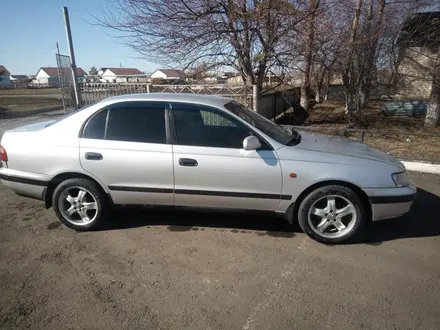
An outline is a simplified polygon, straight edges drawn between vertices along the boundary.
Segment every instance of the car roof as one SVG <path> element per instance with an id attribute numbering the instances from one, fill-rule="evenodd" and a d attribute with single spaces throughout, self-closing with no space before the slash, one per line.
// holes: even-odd
<path id="1" fill-rule="evenodd" d="M 105 103 L 109 104 L 121 102 L 136 101 L 156 101 L 177 102 L 198 104 L 217 107 L 223 107 L 227 103 L 233 100 L 231 98 L 224 97 L 213 95 L 190 94 L 188 93 L 142 93 L 138 94 L 128 94 L 117 96 L 110 97 L 103 100 L 99 103 Z"/>

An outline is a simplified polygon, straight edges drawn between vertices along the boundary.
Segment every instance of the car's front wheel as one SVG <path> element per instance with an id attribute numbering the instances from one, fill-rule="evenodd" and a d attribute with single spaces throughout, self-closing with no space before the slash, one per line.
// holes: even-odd
<path id="1" fill-rule="evenodd" d="M 98 228 L 107 212 L 107 205 L 105 196 L 94 182 L 86 179 L 75 178 L 62 181 L 55 190 L 52 197 L 52 204 L 56 215 L 63 224 L 73 229 L 81 231 L 90 230 Z"/>
<path id="2" fill-rule="evenodd" d="M 309 193 L 304 199 L 300 205 L 298 212 L 298 221 L 301 228 L 304 232 L 317 241 L 330 244 L 335 243 L 339 243 L 359 237 L 363 230 L 367 219 L 367 214 L 363 203 L 358 194 L 348 187 L 335 185 L 331 185 L 321 187 Z"/>

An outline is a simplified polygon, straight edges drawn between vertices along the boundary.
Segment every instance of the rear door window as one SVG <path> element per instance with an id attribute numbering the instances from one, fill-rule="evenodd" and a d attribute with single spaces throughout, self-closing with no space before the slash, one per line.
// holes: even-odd
<path id="1" fill-rule="evenodd" d="M 110 106 L 93 117 L 86 126 L 84 132 L 83 137 L 93 139 L 102 139 L 118 141 L 149 143 L 166 144 L 166 138 L 165 110 L 166 104 L 162 102 L 122 102 Z"/>

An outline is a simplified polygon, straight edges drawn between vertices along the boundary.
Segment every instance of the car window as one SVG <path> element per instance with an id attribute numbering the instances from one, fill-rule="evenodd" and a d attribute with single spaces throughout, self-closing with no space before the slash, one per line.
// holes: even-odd
<path id="1" fill-rule="evenodd" d="M 254 111 L 249 109 L 235 101 L 232 101 L 226 104 L 225 103 L 225 108 L 233 113 L 238 116 L 249 124 L 255 127 L 273 139 L 280 143 L 285 144 L 296 144 L 300 142 L 300 137 L 299 133 L 292 129 L 291 132 L 279 126 L 270 120 L 266 118 Z"/>
<path id="2" fill-rule="evenodd" d="M 110 140 L 136 142 L 151 143 L 157 143 L 166 144 L 165 113 L 165 106 L 154 106 L 146 102 L 131 102 L 126 104 L 118 104 L 110 108 L 108 122 L 106 139 Z"/>
<path id="3" fill-rule="evenodd" d="M 243 148 L 243 141 L 247 136 L 251 135 L 250 130 L 244 125 L 226 114 L 214 109 L 206 108 L 195 105 L 184 104 L 173 105 L 174 120 L 177 138 L 176 144 L 192 146 L 200 146 L 224 148 Z"/>
<path id="4" fill-rule="evenodd" d="M 104 139 L 105 137 L 105 129 L 107 113 L 107 110 L 103 110 L 93 117 L 91 119 L 86 126 L 84 132 L 83 136 L 84 138 L 93 139 Z"/>

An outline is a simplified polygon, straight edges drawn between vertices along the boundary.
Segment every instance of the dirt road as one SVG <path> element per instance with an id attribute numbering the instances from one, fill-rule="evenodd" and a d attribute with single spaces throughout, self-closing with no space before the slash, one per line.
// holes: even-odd
<path id="1" fill-rule="evenodd" d="M 98 232 L 78 233 L 61 226 L 51 210 L 45 210 L 41 202 L 18 197 L 0 185 L 0 329 L 11 329 L 233 329 L 440 329 L 440 176 L 412 174 L 419 189 L 419 197 L 410 215 L 373 225 L 363 243 L 338 246 L 328 246 L 316 243 L 300 232 L 291 230 L 278 218 L 201 213 L 155 211 L 151 210 L 120 212 L 113 214 L 106 229 Z"/>

